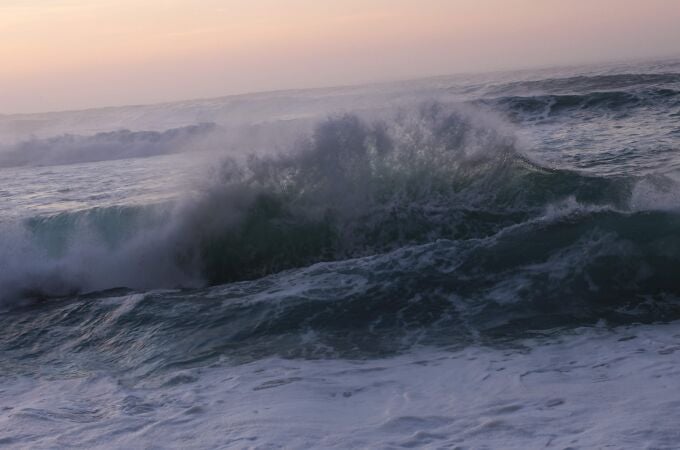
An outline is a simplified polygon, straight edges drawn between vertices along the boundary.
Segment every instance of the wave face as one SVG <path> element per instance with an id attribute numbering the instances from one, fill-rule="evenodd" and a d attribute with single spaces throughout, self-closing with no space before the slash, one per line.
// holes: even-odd
<path id="1" fill-rule="evenodd" d="M 456 241 L 443 239 L 427 244 L 406 246 L 394 251 L 363 258 L 321 263 L 243 283 L 234 283 L 207 289 L 137 294 L 124 290 L 82 296 L 78 302 L 50 301 L 38 318 L 18 310 L 3 317 L 3 346 L 40 348 L 34 358 L 49 360 L 51 352 L 65 343 L 89 342 L 83 352 L 100 352 L 121 370 L 133 370 L 139 375 L 170 370 L 177 365 L 209 364 L 225 357 L 234 362 L 246 362 L 274 355 L 297 358 L 371 358 L 404 351 L 416 345 L 464 346 L 472 342 L 514 339 L 539 332 L 601 323 L 614 325 L 672 320 L 680 317 L 680 283 L 677 278 L 680 216 L 667 213 L 619 213 L 607 210 L 587 211 L 571 206 L 484 238 Z M 49 321 L 50 326 L 65 330 L 56 342 L 49 334 L 35 334 L 36 321 Z M 128 356 L 130 342 L 144 342 L 145 350 Z M 9 327 L 17 315 L 26 319 Z"/>

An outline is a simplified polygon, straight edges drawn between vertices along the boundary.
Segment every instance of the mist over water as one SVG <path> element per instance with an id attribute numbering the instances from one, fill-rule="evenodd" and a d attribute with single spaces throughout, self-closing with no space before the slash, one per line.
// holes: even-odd
<path id="1" fill-rule="evenodd" d="M 387 446 L 493 445 L 501 442 L 516 448 L 553 444 L 590 447 L 607 443 L 664 446 L 676 435 L 663 423 L 649 433 L 661 412 L 672 415 L 674 404 L 659 383 L 674 374 L 680 287 L 676 272 L 680 261 L 679 166 L 680 65 L 668 61 L 650 64 L 431 79 L 386 85 L 266 94 L 176 104 L 0 118 L 0 127 L 15 128 L 0 144 L 0 351 L 5 355 L 0 382 L 9 404 L 0 417 L 0 437 L 7 445 L 106 447 L 158 441 L 171 446 L 184 436 L 196 447 L 266 447 L 282 440 L 299 449 L 321 438 L 310 427 L 312 411 L 322 410 L 325 423 L 341 423 L 324 443 L 324 447 Z M 637 435 L 602 421 L 589 376 L 597 378 L 607 396 L 634 386 L 657 401 L 635 411 Z M 471 399 L 462 389 L 487 389 Z M 437 380 L 425 387 L 418 379 Z"/>

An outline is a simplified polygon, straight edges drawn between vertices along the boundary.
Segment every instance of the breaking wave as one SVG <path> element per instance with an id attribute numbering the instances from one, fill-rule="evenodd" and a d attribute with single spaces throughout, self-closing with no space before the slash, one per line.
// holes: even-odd
<path id="1" fill-rule="evenodd" d="M 390 336 L 426 325 L 428 339 L 509 327 L 538 328 L 564 323 L 590 323 L 604 317 L 614 320 L 660 320 L 676 316 L 680 287 L 673 269 L 680 261 L 680 217 L 671 201 L 676 185 L 664 177 L 597 177 L 540 166 L 521 153 L 512 129 L 499 120 L 475 110 L 430 105 L 372 122 L 350 115 L 328 119 L 289 152 L 273 156 L 250 157 L 245 163 L 227 159 L 211 175 L 201 191 L 182 202 L 151 206 L 107 208 L 28 219 L 20 224 L 2 224 L 0 287 L 6 305 L 112 289 L 202 288 L 242 280 L 256 280 L 247 285 L 226 284 L 220 298 L 246 289 L 253 295 L 212 313 L 225 324 L 237 320 L 266 320 L 252 329 L 239 321 L 239 339 L 257 340 L 278 331 L 284 340 L 288 326 L 297 340 L 306 326 L 332 339 L 355 330 L 366 345 L 389 346 Z M 262 311 L 248 319 L 236 312 L 242 303 Z M 260 305 L 272 289 L 284 303 Z M 348 301 L 328 303 L 325 299 L 339 296 Z M 289 269 L 285 276 L 271 275 Z"/>

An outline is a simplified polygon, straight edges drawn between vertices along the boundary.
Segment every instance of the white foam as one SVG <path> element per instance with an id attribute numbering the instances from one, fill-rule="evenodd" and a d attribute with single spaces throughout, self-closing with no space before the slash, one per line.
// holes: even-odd
<path id="1" fill-rule="evenodd" d="M 609 330 L 602 328 L 578 330 L 543 341 L 522 341 L 523 347 L 496 349 L 474 346 L 454 353 L 424 348 L 399 357 L 368 361 L 321 360 L 315 361 L 268 359 L 237 367 L 224 364 L 208 368 L 178 371 L 130 388 L 124 374 L 92 373 L 84 376 L 1 379 L 3 406 L 0 410 L 0 442 L 10 446 L 40 448 L 383 448 L 406 447 L 429 448 L 611 448 L 673 448 L 680 437 L 675 418 L 680 399 L 676 381 L 680 370 L 680 323 L 668 325 L 640 326 Z"/>

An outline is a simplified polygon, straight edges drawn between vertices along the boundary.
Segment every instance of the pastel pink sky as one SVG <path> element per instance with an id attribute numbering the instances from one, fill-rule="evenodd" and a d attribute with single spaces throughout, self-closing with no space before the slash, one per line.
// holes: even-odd
<path id="1" fill-rule="evenodd" d="M 169 101 L 256 91 L 348 84 L 443 74 L 680 55 L 680 0 L 239 0 L 0 0 L 0 113 L 29 112 Z"/>

